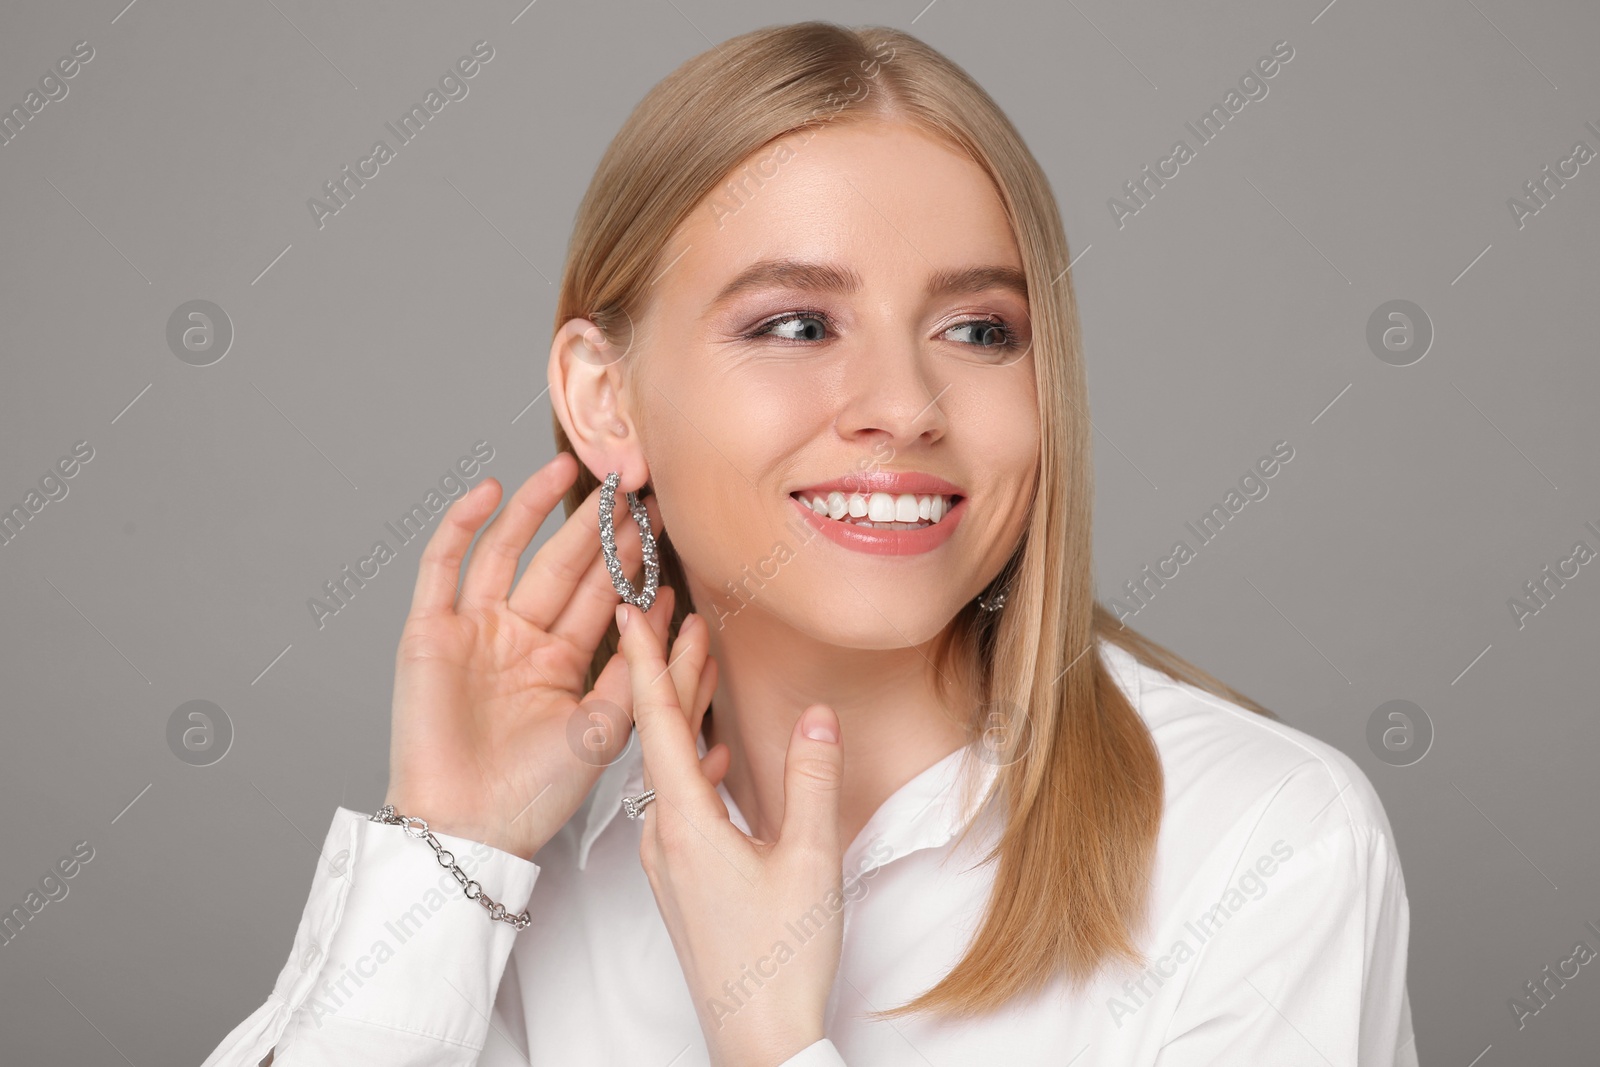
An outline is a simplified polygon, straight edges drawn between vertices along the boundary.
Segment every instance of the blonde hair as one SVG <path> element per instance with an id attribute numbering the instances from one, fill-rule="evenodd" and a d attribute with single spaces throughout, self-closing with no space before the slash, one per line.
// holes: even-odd
<path id="1" fill-rule="evenodd" d="M 940 137 L 988 171 L 1003 201 L 1027 275 L 1041 436 L 1039 472 L 1028 529 L 987 593 L 1006 588 L 1005 610 L 990 614 L 969 602 L 934 643 L 930 656 L 940 676 L 986 697 L 973 714 L 973 736 L 993 725 L 994 709 L 1006 709 L 1003 730 L 1026 750 L 998 770 L 991 795 L 1002 797 L 1004 829 L 986 860 L 995 862 L 994 893 L 964 956 L 939 982 L 910 1002 L 876 1014 L 936 1013 L 957 1017 L 984 1014 L 1062 974 L 1079 985 L 1113 958 L 1141 962 L 1135 939 L 1143 920 L 1163 801 L 1163 775 L 1154 739 L 1098 655 L 1084 655 L 1101 636 L 1147 664 L 1269 717 L 1273 713 L 1123 624 L 1094 598 L 1091 552 L 1092 467 L 1080 335 L 1063 228 L 1047 178 L 1002 110 L 960 67 L 916 38 L 894 28 L 809 21 L 745 32 L 681 64 L 641 100 L 606 150 L 578 211 L 558 299 L 555 324 L 588 317 L 619 343 L 631 346 L 670 236 L 693 209 L 728 184 L 732 170 L 775 138 L 869 115 L 909 123 Z M 686 589 L 681 562 L 664 534 L 660 539 L 661 583 Z M 569 516 L 599 483 L 580 463 L 579 479 L 564 501 Z M 588 685 L 616 650 L 614 626 L 593 659 Z M 693 606 L 681 595 L 675 605 L 672 633 Z M 557 448 L 573 450 L 556 421 Z"/>

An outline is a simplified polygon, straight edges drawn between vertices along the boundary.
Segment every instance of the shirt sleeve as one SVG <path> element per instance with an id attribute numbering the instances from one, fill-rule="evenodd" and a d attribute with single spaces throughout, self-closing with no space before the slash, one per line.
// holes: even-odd
<path id="1" fill-rule="evenodd" d="M 1201 925 L 1210 931 L 1178 1002 L 1154 1067 L 1198 1067 L 1216 1064 L 1255 1063 L 1291 1067 L 1417 1067 L 1406 980 L 1409 910 L 1399 859 L 1374 792 L 1352 763 L 1353 780 L 1330 782 L 1327 774 L 1310 775 L 1281 789 L 1239 853 L 1228 885 Z"/>
<path id="2" fill-rule="evenodd" d="M 815 1042 L 781 1063 L 778 1067 L 848 1067 L 832 1041 L 824 1038 Z"/>
<path id="3" fill-rule="evenodd" d="M 330 826 L 288 959 L 265 1003 L 225 1037 L 201 1067 L 256 1067 L 273 1051 L 272 1067 L 343 1067 L 357 1063 L 382 1063 L 391 1067 L 469 1067 L 477 1062 L 491 1025 L 494 1001 L 517 931 L 507 923 L 490 920 L 483 906 L 466 898 L 452 874 L 439 864 L 426 842 L 341 806 Z M 462 870 L 512 914 L 525 909 L 540 869 L 534 863 L 478 842 L 435 832 Z"/>

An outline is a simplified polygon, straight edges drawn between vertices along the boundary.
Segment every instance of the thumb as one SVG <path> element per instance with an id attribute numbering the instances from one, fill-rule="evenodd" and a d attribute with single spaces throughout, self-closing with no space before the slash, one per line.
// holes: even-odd
<path id="1" fill-rule="evenodd" d="M 791 733 L 785 767 L 785 804 L 780 839 L 793 844 L 814 846 L 829 855 L 840 852 L 838 821 L 843 758 L 837 714 L 827 705 L 814 704 L 805 709 Z"/>

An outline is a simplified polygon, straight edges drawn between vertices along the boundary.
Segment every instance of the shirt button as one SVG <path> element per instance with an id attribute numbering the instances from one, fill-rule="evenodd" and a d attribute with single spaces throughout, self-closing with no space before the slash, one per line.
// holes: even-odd
<path id="1" fill-rule="evenodd" d="M 329 859 L 327 868 L 330 878 L 340 878 L 344 876 L 348 869 L 350 854 L 350 849 L 342 849 Z"/>
<path id="2" fill-rule="evenodd" d="M 321 951 L 320 947 L 317 943 L 313 942 L 307 946 L 302 955 L 301 960 L 302 971 L 308 971 L 314 966 L 321 956 Z"/>

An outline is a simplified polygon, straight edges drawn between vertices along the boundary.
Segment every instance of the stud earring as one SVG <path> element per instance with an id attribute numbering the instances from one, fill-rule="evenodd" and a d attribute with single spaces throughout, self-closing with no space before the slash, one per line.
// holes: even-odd
<path id="1" fill-rule="evenodd" d="M 1006 591 L 1001 591 L 991 596 L 987 597 L 980 596 L 977 601 L 979 608 L 987 612 L 997 612 L 1004 607 L 1007 596 Z"/>
<path id="2" fill-rule="evenodd" d="M 614 471 L 608 474 L 605 480 L 599 505 L 599 526 L 603 555 L 614 586 L 623 600 L 636 606 L 642 611 L 649 612 L 657 593 L 659 574 L 659 561 L 647 511 L 636 492 L 630 491 L 625 494 L 630 511 L 639 529 L 645 569 L 643 588 L 636 592 L 625 575 L 616 551 L 616 539 L 613 515 L 616 491 L 620 482 L 620 472 Z"/>

